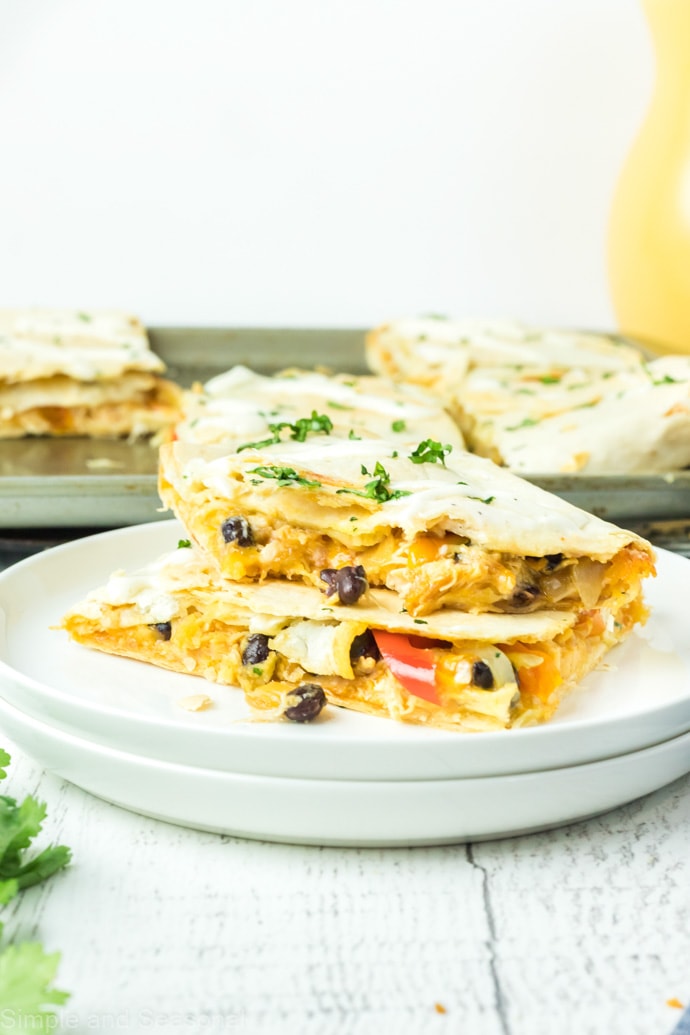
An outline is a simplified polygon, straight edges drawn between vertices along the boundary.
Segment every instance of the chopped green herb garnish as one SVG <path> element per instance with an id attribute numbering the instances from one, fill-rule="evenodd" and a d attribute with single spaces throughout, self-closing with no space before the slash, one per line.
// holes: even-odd
<path id="1" fill-rule="evenodd" d="M 462 485 L 467 485 L 468 483 L 464 481 L 459 481 L 455 484 Z"/>
<path id="2" fill-rule="evenodd" d="M 79 320 L 83 322 L 89 323 L 92 321 L 92 317 L 88 313 L 82 312 L 78 312 L 77 315 Z"/>
<path id="3" fill-rule="evenodd" d="M 361 436 L 356 435 L 353 429 L 350 429 L 348 436 L 349 441 L 350 440 L 361 440 Z"/>
<path id="4" fill-rule="evenodd" d="M 350 522 L 355 522 L 358 520 L 357 516 L 351 516 L 349 519 Z"/>
<path id="5" fill-rule="evenodd" d="M 420 442 L 414 451 L 409 455 L 409 459 L 415 464 L 430 463 L 440 463 L 445 467 L 445 455 L 452 451 L 452 445 L 443 445 L 439 442 L 430 438 Z"/>
<path id="6" fill-rule="evenodd" d="M 333 427 L 332 420 L 326 415 L 319 415 L 314 409 L 310 418 L 301 418 L 293 423 L 289 422 L 269 423 L 268 427 L 271 432 L 271 437 L 257 441 L 244 444 L 237 448 L 237 453 L 250 448 L 261 448 L 278 443 L 281 439 L 281 431 L 286 428 L 290 429 L 290 439 L 300 442 L 304 442 L 310 432 L 329 434 Z"/>
<path id="7" fill-rule="evenodd" d="M 427 625 L 428 621 L 416 618 L 413 620 L 415 624 L 422 624 Z"/>
<path id="8" fill-rule="evenodd" d="M 539 422 L 535 419 L 529 417 L 524 419 L 516 425 L 506 427 L 505 431 L 512 431 L 517 430 L 522 428 L 536 425 Z"/>
<path id="9" fill-rule="evenodd" d="M 681 383 L 680 379 L 676 379 L 669 375 L 664 375 L 664 377 L 660 379 L 651 381 L 654 386 L 666 384 L 672 384 Z"/>
<path id="10" fill-rule="evenodd" d="M 253 666 L 252 671 L 255 675 L 260 676 L 264 673 L 262 668 L 258 666 Z"/>
<path id="11" fill-rule="evenodd" d="M 192 544 L 189 539 L 178 539 L 177 549 L 187 548 L 191 548 Z"/>
<path id="12" fill-rule="evenodd" d="M 495 499 L 494 495 L 484 498 L 477 497 L 473 496 L 469 496 L 466 498 L 470 499 L 475 500 L 484 504 L 491 504 Z"/>
<path id="13" fill-rule="evenodd" d="M 295 485 L 301 485 L 307 487 L 321 487 L 321 482 L 307 479 L 297 474 L 294 469 L 287 467 L 280 467 L 272 465 L 264 465 L 250 470 L 248 474 L 258 474 L 262 478 L 271 479 L 275 479 L 280 487 Z"/>
<path id="14" fill-rule="evenodd" d="M 546 375 L 537 379 L 543 384 L 553 384 L 558 383 L 562 380 L 562 375 L 556 375 L 558 376 L 550 375 Z"/>
<path id="15" fill-rule="evenodd" d="M 347 489 L 338 489 L 335 494 L 353 494 L 365 498 L 373 499 L 380 503 L 403 497 L 412 494 L 408 491 L 400 490 L 393 490 L 389 489 L 390 475 L 378 460 L 372 473 L 368 471 L 365 465 L 361 465 L 361 474 L 366 475 L 373 474 L 373 478 L 366 483 L 363 490 Z"/>
<path id="16" fill-rule="evenodd" d="M 327 403 L 328 406 L 334 409 L 343 410 L 350 410 L 353 408 L 351 407 L 332 400 L 328 400 Z"/>
<path id="17" fill-rule="evenodd" d="M 391 426 L 393 431 L 397 433 L 402 432 L 406 430 L 406 422 L 403 420 L 394 420 Z"/>
<path id="18" fill-rule="evenodd" d="M 394 450 L 391 455 L 391 458 L 397 458 L 399 455 L 398 451 L 396 450 Z"/>

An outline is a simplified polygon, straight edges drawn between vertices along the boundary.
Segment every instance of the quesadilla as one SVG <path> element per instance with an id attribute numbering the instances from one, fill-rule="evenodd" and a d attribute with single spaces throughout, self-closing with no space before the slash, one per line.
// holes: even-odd
<path id="1" fill-rule="evenodd" d="M 263 443 L 288 438 L 301 428 L 306 436 L 308 422 L 320 421 L 322 427 L 333 436 L 355 440 L 359 438 L 389 438 L 401 444 L 420 441 L 432 426 L 436 435 L 460 450 L 464 444 L 458 427 L 445 411 L 440 400 L 414 385 L 396 385 L 382 378 L 341 374 L 329 375 L 315 371 L 287 370 L 272 377 L 263 376 L 243 366 L 237 366 L 184 394 L 183 418 L 176 428 L 176 438 L 181 441 L 211 444 L 223 443 L 230 448 L 245 448 L 253 439 Z"/>
<path id="2" fill-rule="evenodd" d="M 528 370 L 535 376 L 552 376 L 573 368 L 596 372 L 621 371 L 639 366 L 643 358 L 640 351 L 614 337 L 585 332 L 533 327 L 513 322 L 469 319 L 455 320 L 439 317 L 421 317 L 393 321 L 369 331 L 366 340 L 367 361 L 372 370 L 385 376 L 422 385 L 453 401 L 471 369 L 498 367 L 515 370 Z"/>
<path id="3" fill-rule="evenodd" d="M 1 310 L 0 315 L 0 438 L 12 438 L 33 435 L 83 435 L 96 437 L 136 436 L 154 433 L 178 420 L 180 390 L 171 382 L 160 377 L 165 365 L 150 349 L 144 328 L 136 317 L 112 311 L 78 312 L 55 310 Z"/>
<path id="4" fill-rule="evenodd" d="M 161 447 L 159 489 L 163 503 L 174 511 L 196 543 L 214 559 L 219 575 L 239 582 L 281 578 L 310 585 L 343 602 L 357 602 L 364 586 L 387 588 L 399 595 L 400 607 L 416 618 L 446 607 L 472 612 L 523 613 L 542 610 L 580 611 L 638 595 L 641 580 L 654 570 L 649 543 L 525 482 L 486 459 L 457 451 L 432 439 L 423 440 L 412 450 L 400 450 L 377 440 L 346 441 L 315 433 L 302 443 L 288 442 L 242 452 L 206 451 L 181 442 Z"/>
<path id="5" fill-rule="evenodd" d="M 541 722 L 551 718 L 563 696 L 646 614 L 639 593 L 622 594 L 603 605 L 578 611 L 541 611 L 528 614 L 473 614 L 447 609 L 421 620 L 405 613 L 395 592 L 372 588 L 351 607 L 327 598 L 316 588 L 275 579 L 249 585 L 220 579 L 202 552 L 182 541 L 178 548 L 136 574 L 118 572 L 64 617 L 63 626 L 74 640 L 89 647 L 242 689 L 253 712 L 264 719 L 313 720 L 326 702 L 375 715 L 460 731 L 496 730 Z"/>
<path id="6" fill-rule="evenodd" d="M 529 406 L 523 401 L 509 413 L 476 415 L 470 432 L 475 450 L 518 472 L 581 472 L 593 474 L 662 472 L 690 466 L 690 360 L 680 356 L 668 356 L 642 365 L 638 374 L 613 377 L 606 382 L 607 394 L 596 393 L 596 383 L 581 384 L 582 391 L 593 388 L 593 397 L 570 409 L 544 412 L 544 405 Z"/>

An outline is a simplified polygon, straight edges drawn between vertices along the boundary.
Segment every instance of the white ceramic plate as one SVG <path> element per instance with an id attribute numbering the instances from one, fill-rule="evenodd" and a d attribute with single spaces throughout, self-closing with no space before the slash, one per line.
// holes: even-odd
<path id="1" fill-rule="evenodd" d="M 238 774 L 155 761 L 94 744 L 33 719 L 0 700 L 0 729 L 47 769 L 102 798 L 142 814 L 191 827 L 245 837 L 325 845 L 376 846 L 437 844 L 515 835 L 562 824 L 602 812 L 654 791 L 690 770 L 690 733 L 648 749 L 592 764 L 533 773 L 473 779 L 405 781 L 305 780 Z"/>
<path id="2" fill-rule="evenodd" d="M 177 522 L 167 521 L 105 533 L 47 551 L 11 568 L 0 576 L 0 696 L 26 713 L 105 746 L 166 761 L 233 772 L 297 778 L 380 780 L 450 779 L 542 770 L 594 761 L 666 741 L 690 729 L 690 638 L 687 634 L 687 613 L 690 606 L 690 560 L 660 552 L 658 579 L 650 582 L 648 596 L 654 610 L 649 624 L 608 655 L 609 670 L 591 674 L 548 726 L 486 734 L 459 734 L 411 726 L 338 709 L 309 726 L 250 722 L 241 691 L 91 651 L 70 642 L 66 634 L 52 628 L 65 611 L 119 567 L 137 568 L 174 545 L 183 532 Z M 204 713 L 185 713 L 176 701 L 198 691 L 210 694 L 215 706 Z"/>

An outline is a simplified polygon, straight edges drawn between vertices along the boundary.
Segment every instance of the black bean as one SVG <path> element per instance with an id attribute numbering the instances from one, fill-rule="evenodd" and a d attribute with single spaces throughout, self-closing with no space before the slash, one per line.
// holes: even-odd
<path id="1" fill-rule="evenodd" d="M 360 658 L 365 657 L 371 657 L 378 661 L 381 655 L 374 636 L 371 630 L 367 630 L 353 639 L 350 649 L 350 659 L 352 663 Z"/>
<path id="2" fill-rule="evenodd" d="M 540 591 L 539 587 L 533 584 L 527 584 L 518 586 L 511 597 L 511 604 L 517 607 L 526 607 L 532 604 L 540 595 Z"/>
<path id="3" fill-rule="evenodd" d="M 560 565 L 564 559 L 564 555 L 561 553 L 556 553 L 558 554 L 545 555 L 545 559 L 547 563 L 546 566 L 546 571 L 552 571 Z"/>
<path id="4" fill-rule="evenodd" d="M 340 603 L 347 605 L 355 604 L 368 589 L 368 583 L 365 570 L 361 564 L 356 566 L 345 566 L 340 569 L 323 569 L 320 573 L 320 578 L 328 584 L 327 596 L 332 596 L 337 590 Z"/>
<path id="5" fill-rule="evenodd" d="M 162 623 L 153 623 L 150 627 L 155 630 L 161 640 L 169 641 L 171 637 L 171 622 L 164 622 Z"/>
<path id="6" fill-rule="evenodd" d="M 266 635 L 257 633 L 249 636 L 246 642 L 242 655 L 242 664 L 246 666 L 259 664 L 267 659 L 269 655 L 268 638 Z"/>
<path id="7" fill-rule="evenodd" d="M 246 547 L 255 545 L 255 541 L 253 531 L 249 523 L 246 518 L 239 516 L 234 516 L 226 519 L 220 527 L 225 543 L 236 542 L 239 547 Z"/>
<path id="8" fill-rule="evenodd" d="M 292 721 L 302 723 L 310 722 L 318 716 L 326 704 L 326 696 L 323 689 L 320 685 L 312 683 L 306 683 L 299 686 L 288 694 L 287 701 L 297 699 L 297 703 L 286 708 L 284 713 L 285 717 Z"/>
<path id="9" fill-rule="evenodd" d="M 493 673 L 489 665 L 484 660 L 477 660 L 473 663 L 472 670 L 472 681 L 473 685 L 481 689 L 488 690 L 493 689 L 494 685 L 494 678 Z"/>
<path id="10" fill-rule="evenodd" d="M 328 587 L 326 594 L 328 596 L 333 595 L 337 590 L 337 585 L 338 569 L 329 568 L 321 570 L 319 578 L 326 583 Z"/>

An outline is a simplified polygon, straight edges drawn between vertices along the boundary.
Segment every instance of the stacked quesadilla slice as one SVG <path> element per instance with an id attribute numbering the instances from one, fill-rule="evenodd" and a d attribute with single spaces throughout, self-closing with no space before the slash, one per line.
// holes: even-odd
<path id="1" fill-rule="evenodd" d="M 167 427 L 179 418 L 180 389 L 161 375 L 165 365 L 150 349 L 145 331 L 138 318 L 116 311 L 2 310 L 0 314 L 0 438 L 16 438 L 35 435 L 109 437 L 150 435 Z"/>
<path id="2" fill-rule="evenodd" d="M 641 582 L 654 571 L 651 548 L 644 540 L 587 514 L 521 480 L 484 459 L 460 452 L 431 437 L 403 449 L 394 439 L 344 439 L 314 427 L 302 442 L 292 438 L 236 451 L 175 441 L 161 449 L 160 493 L 187 530 L 177 549 L 136 574 L 119 573 L 66 616 L 64 626 L 76 640 L 92 647 L 242 688 L 255 716 L 310 722 L 326 702 L 380 716 L 455 730 L 495 730 L 548 720 L 565 694 L 645 616 Z"/>

